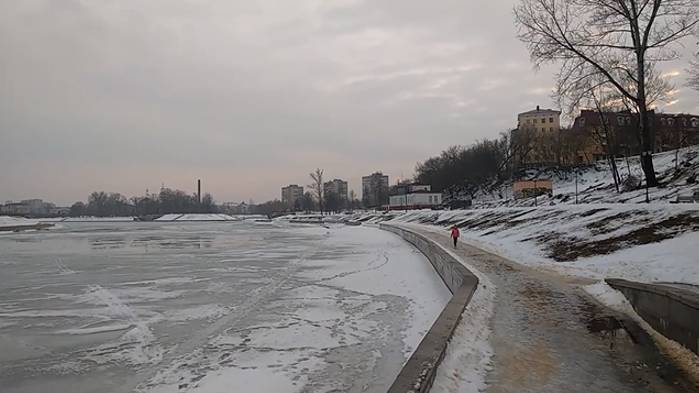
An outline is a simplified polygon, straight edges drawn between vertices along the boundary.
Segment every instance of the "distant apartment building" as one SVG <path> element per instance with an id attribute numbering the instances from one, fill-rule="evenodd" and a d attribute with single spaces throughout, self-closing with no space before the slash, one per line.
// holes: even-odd
<path id="1" fill-rule="evenodd" d="M 365 207 L 374 208 L 383 206 L 389 204 L 389 177 L 380 172 L 376 172 L 370 175 L 362 177 L 362 201 Z"/>
<path id="2" fill-rule="evenodd" d="M 518 121 L 517 128 L 511 132 L 511 148 L 515 164 L 517 167 L 539 164 L 548 164 L 555 163 L 557 159 L 558 143 L 558 136 L 561 130 L 560 123 L 560 119 L 561 111 L 550 109 L 541 109 L 538 105 L 536 109 L 518 114 Z"/>
<path id="3" fill-rule="evenodd" d="M 334 179 L 324 183 L 324 194 L 326 195 L 333 194 L 337 196 L 340 201 L 348 201 L 348 183 L 340 179 Z"/>
<path id="4" fill-rule="evenodd" d="M 442 205 L 442 195 L 443 194 L 431 191 L 431 186 L 427 185 L 413 184 L 401 184 L 391 187 L 389 201 L 389 209 L 415 209 L 430 208 Z"/>
<path id="5" fill-rule="evenodd" d="M 245 202 L 239 202 L 241 203 L 233 202 L 223 202 L 220 206 L 222 212 L 226 214 L 233 215 L 245 215 L 251 213 L 251 206 Z"/>
<path id="6" fill-rule="evenodd" d="M 8 201 L 4 206 L 0 207 L 0 213 L 6 215 L 29 216 L 47 216 L 53 214 L 56 208 L 56 206 L 52 203 L 45 202 L 40 199 L 28 199 L 17 202 Z"/>
<path id="7" fill-rule="evenodd" d="M 294 210 L 296 209 L 300 209 L 300 206 L 304 191 L 303 187 L 293 184 L 282 188 L 281 191 L 282 202 L 290 209 Z"/>

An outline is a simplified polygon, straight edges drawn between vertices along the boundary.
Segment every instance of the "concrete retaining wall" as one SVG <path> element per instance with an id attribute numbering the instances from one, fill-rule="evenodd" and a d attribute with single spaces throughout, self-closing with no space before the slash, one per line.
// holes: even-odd
<path id="1" fill-rule="evenodd" d="M 470 301 L 478 285 L 478 279 L 458 261 L 432 241 L 415 232 L 387 224 L 381 224 L 380 228 L 397 234 L 420 250 L 428 259 L 451 292 L 453 296 L 422 340 L 399 374 L 390 388 L 388 393 L 429 392 L 435 377 L 437 368 L 443 359 L 448 342 L 460 320 L 464 310 Z"/>
<path id="2" fill-rule="evenodd" d="M 692 292 L 668 286 L 638 283 L 617 279 L 606 279 L 607 283 L 624 294 L 638 314 L 656 330 L 665 336 L 678 342 L 695 353 L 699 354 L 699 297 Z"/>

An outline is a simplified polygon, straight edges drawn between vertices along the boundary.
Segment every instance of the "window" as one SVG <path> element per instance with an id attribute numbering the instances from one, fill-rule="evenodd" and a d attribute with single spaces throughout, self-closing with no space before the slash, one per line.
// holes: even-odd
<path id="1" fill-rule="evenodd" d="M 661 125 L 665 126 L 666 124 L 666 122 L 665 118 L 661 118 L 660 122 L 661 124 Z"/>
<path id="2" fill-rule="evenodd" d="M 553 117 L 550 117 L 549 119 L 549 123 L 553 123 L 554 121 Z"/>
<path id="3" fill-rule="evenodd" d="M 554 128 L 552 127 L 550 127 L 550 132 L 553 132 L 554 130 Z"/>
<path id="4" fill-rule="evenodd" d="M 668 125 L 673 126 L 674 124 L 674 119 L 672 118 L 668 118 L 667 121 Z"/>
<path id="5" fill-rule="evenodd" d="M 617 121 L 618 125 L 624 125 L 624 118 L 622 117 L 617 117 Z"/>
<path id="6" fill-rule="evenodd" d="M 682 120 L 682 124 L 685 128 L 686 126 L 687 128 L 688 124 L 687 118 L 683 118 Z"/>
<path id="7" fill-rule="evenodd" d="M 537 123 L 537 119 L 535 117 L 533 120 L 534 125 L 535 124 Z"/>
<path id="8" fill-rule="evenodd" d="M 631 118 L 628 116 L 625 118 L 626 122 L 627 125 L 631 125 Z"/>
<path id="9" fill-rule="evenodd" d="M 543 132 L 547 131 L 546 130 L 545 126 L 544 128 L 543 126 L 541 130 L 543 131 L 541 132 Z"/>
<path id="10" fill-rule="evenodd" d="M 585 124 L 585 120 L 586 120 L 584 117 L 579 119 L 580 125 L 580 126 L 584 126 Z"/>
<path id="11" fill-rule="evenodd" d="M 699 119 L 695 118 L 692 118 L 691 123 L 693 128 L 699 127 Z"/>

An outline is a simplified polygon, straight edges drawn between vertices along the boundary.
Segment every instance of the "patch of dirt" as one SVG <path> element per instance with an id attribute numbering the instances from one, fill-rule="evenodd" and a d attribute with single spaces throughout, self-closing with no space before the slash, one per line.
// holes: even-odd
<path id="1" fill-rule="evenodd" d="M 616 214 L 611 216 L 605 217 L 597 221 L 587 224 L 587 228 L 595 235 L 608 233 L 612 232 L 617 229 L 621 223 L 625 222 L 626 219 L 639 215 L 644 213 L 640 211 L 629 211 Z"/>
<path id="2" fill-rule="evenodd" d="M 582 213 L 578 216 L 583 218 L 591 216 L 600 212 L 603 212 L 609 210 L 606 208 L 600 208 L 596 209 L 592 209 Z"/>
<path id="3" fill-rule="evenodd" d="M 685 233 L 699 230 L 699 218 L 685 213 L 653 223 L 625 234 L 604 239 L 585 242 L 581 241 L 577 242 L 572 239 L 561 238 L 557 240 L 549 240 L 547 248 L 549 257 L 559 262 L 569 262 L 584 257 L 609 254 L 622 249 L 640 245 L 660 242 Z M 545 243 L 547 239 L 542 239 Z"/>

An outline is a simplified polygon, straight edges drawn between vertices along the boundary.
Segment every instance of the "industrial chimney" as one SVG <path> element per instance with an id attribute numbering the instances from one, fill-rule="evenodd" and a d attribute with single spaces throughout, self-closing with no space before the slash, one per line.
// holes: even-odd
<path id="1" fill-rule="evenodd" d="M 198 204 L 201 204 L 201 181 L 199 178 L 197 181 L 197 196 Z"/>

